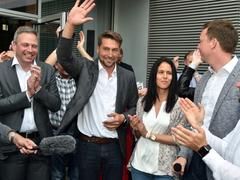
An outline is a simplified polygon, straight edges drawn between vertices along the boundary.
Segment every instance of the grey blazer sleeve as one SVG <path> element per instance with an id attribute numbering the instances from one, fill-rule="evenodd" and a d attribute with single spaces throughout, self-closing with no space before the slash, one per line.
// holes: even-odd
<path id="1" fill-rule="evenodd" d="M 4 142 L 9 142 L 8 134 L 11 130 L 12 132 L 12 129 L 5 125 L 0 122 L 0 140 Z"/>

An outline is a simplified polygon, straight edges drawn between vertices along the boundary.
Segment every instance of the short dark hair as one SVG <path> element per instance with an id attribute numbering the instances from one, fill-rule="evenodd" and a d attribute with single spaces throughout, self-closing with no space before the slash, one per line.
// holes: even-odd
<path id="1" fill-rule="evenodd" d="M 100 35 L 99 34 L 98 41 L 98 45 L 99 47 L 102 43 L 102 39 L 105 38 L 111 39 L 117 41 L 119 43 L 119 47 L 121 46 L 122 42 L 122 38 L 120 34 L 116 32 L 111 31 L 107 31 L 105 32 Z"/>
<path id="2" fill-rule="evenodd" d="M 227 20 L 218 19 L 209 22 L 203 25 L 203 29 L 207 29 L 207 35 L 210 39 L 215 38 L 219 41 L 220 45 L 225 52 L 230 53 L 234 53 L 235 50 L 238 42 L 238 33 L 231 22 Z"/>
<path id="3" fill-rule="evenodd" d="M 167 113 L 171 112 L 177 100 L 177 74 L 176 69 L 174 64 L 171 60 L 166 57 L 161 57 L 154 63 L 152 67 L 149 75 L 148 86 L 148 90 L 146 95 L 143 99 L 142 101 L 144 105 L 144 110 L 145 112 L 149 112 L 156 101 L 159 98 L 157 93 L 157 89 L 156 78 L 158 70 L 158 67 L 164 62 L 168 63 L 171 67 L 172 71 L 172 80 L 169 87 L 169 90 L 167 98 L 166 109 L 165 109 Z"/>
<path id="4" fill-rule="evenodd" d="M 14 41 L 15 43 L 17 39 L 20 34 L 25 33 L 29 33 L 33 34 L 37 36 L 37 31 L 32 28 L 33 27 L 27 26 L 22 26 L 18 27 L 14 34 L 13 42 Z"/>

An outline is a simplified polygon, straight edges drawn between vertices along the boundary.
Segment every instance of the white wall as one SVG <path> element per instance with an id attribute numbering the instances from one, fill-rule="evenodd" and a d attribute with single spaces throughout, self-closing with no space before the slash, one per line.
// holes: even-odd
<path id="1" fill-rule="evenodd" d="M 146 80 L 147 58 L 147 54 L 148 32 L 149 8 L 149 0 L 115 0 L 114 28 L 114 31 L 118 32 L 122 35 L 123 39 L 123 43 L 122 48 L 123 46 L 124 56 L 123 61 L 133 66 L 135 73 L 137 82 L 138 81 L 144 82 L 144 85 L 146 85 Z"/>

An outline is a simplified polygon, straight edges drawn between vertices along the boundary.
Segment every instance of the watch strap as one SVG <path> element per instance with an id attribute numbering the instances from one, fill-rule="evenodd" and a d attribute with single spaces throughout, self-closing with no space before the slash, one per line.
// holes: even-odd
<path id="1" fill-rule="evenodd" d="M 211 150 L 211 146 L 209 145 L 205 145 L 207 146 L 202 146 L 197 152 L 202 158 L 206 156 L 210 151 Z"/>

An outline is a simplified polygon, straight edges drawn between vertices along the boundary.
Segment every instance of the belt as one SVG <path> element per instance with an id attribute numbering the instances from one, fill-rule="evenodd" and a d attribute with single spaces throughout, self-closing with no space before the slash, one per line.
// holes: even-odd
<path id="1" fill-rule="evenodd" d="M 80 137 L 79 135 L 80 140 L 81 140 L 89 142 L 99 144 L 105 144 L 114 143 L 118 142 L 118 139 L 116 138 L 110 138 L 100 137 L 92 136 L 90 137 L 81 133 L 80 132 Z"/>
<path id="2" fill-rule="evenodd" d="M 35 138 L 39 137 L 39 132 L 19 132 L 17 133 L 26 138 Z"/>

